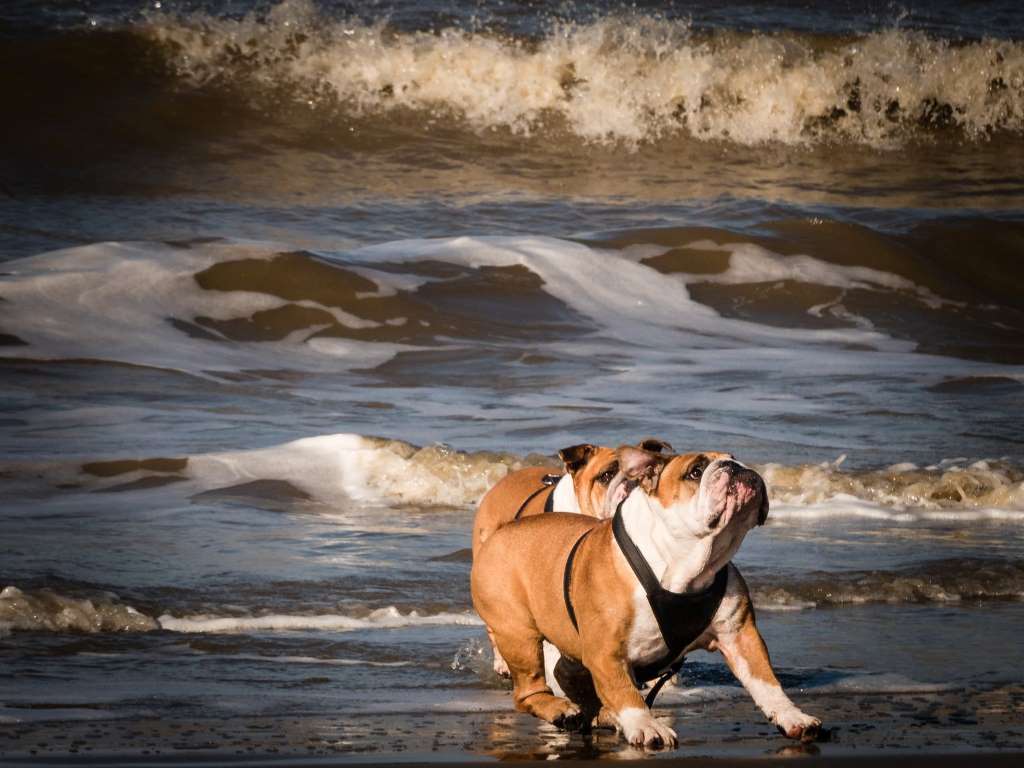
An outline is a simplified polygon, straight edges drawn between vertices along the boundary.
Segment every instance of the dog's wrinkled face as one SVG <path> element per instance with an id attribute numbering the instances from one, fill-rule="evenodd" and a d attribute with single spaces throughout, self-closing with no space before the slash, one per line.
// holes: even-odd
<path id="1" fill-rule="evenodd" d="M 573 446 L 558 451 L 567 471 L 572 476 L 576 495 L 582 513 L 599 518 L 610 517 L 617 505 L 636 484 L 635 480 L 650 466 L 654 464 L 659 451 L 672 448 L 669 444 L 655 438 L 648 438 L 640 442 L 642 449 L 624 446 L 614 450 L 608 447 L 585 444 Z"/>
<path id="2" fill-rule="evenodd" d="M 755 472 L 725 453 L 703 452 L 672 457 L 662 469 L 656 492 L 652 494 L 664 512 L 664 521 L 674 535 L 701 538 L 726 534 L 737 534 L 741 537 L 754 526 L 764 524 L 768 513 L 767 491 L 763 479 Z"/>

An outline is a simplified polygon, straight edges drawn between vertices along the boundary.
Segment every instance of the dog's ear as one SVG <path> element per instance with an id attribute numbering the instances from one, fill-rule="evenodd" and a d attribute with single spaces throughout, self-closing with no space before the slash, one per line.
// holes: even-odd
<path id="1" fill-rule="evenodd" d="M 649 437 L 640 441 L 637 446 L 642 449 L 654 453 L 667 453 L 673 450 L 672 446 L 668 442 L 657 438 Z"/>
<path id="2" fill-rule="evenodd" d="M 769 503 L 767 489 L 766 487 L 762 485 L 762 501 L 758 515 L 758 525 L 760 526 L 765 524 L 769 513 Z"/>
<path id="3" fill-rule="evenodd" d="M 585 466 L 590 457 L 595 453 L 597 447 L 592 444 L 587 443 L 567 447 L 558 451 L 559 458 L 563 461 L 566 470 L 570 475 L 574 475 Z"/>
<path id="4" fill-rule="evenodd" d="M 627 479 L 634 482 L 643 488 L 645 492 L 652 493 L 657 487 L 661 472 L 667 462 L 666 458 L 657 453 L 629 446 L 622 446 L 617 452 L 620 464 L 620 472 L 624 474 Z"/>

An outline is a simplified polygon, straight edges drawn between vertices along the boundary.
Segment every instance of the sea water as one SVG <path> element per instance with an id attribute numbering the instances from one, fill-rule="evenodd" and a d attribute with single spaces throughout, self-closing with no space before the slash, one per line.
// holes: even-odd
<path id="1" fill-rule="evenodd" d="M 557 449 L 584 441 L 612 445 L 657 435 L 679 450 L 728 450 L 766 476 L 772 505 L 767 527 L 752 531 L 739 554 L 776 667 L 788 688 L 822 697 L 939 691 L 968 697 L 1020 688 L 1024 582 L 1024 16 L 1016 4 L 768 3 L 589 4 L 244 2 L 225 3 L 86 0 L 50 7 L 15 1 L 0 9 L 0 80 L 7 97 L 0 176 L 0 723 L 36 718 L 273 716 L 294 711 L 311 718 L 372 712 L 506 713 L 510 708 L 468 593 L 470 527 L 476 502 L 512 469 L 556 463 Z M 698 654 L 662 703 L 685 714 L 698 702 L 745 699 L 717 656 Z"/>

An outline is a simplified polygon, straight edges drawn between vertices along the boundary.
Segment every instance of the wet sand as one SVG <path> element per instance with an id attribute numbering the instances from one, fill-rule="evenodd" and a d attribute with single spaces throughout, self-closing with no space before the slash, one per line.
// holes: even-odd
<path id="1" fill-rule="evenodd" d="M 468 713 L 339 714 L 335 716 L 283 713 L 278 717 L 119 717 L 118 713 L 96 709 L 91 719 L 61 720 L 61 712 L 25 708 L 21 722 L 0 725 L 0 763 L 6 765 L 75 763 L 133 765 L 185 762 L 192 764 L 254 762 L 437 763 L 515 760 L 673 759 L 695 764 L 706 762 L 765 762 L 773 758 L 811 757 L 841 764 L 888 765 L 893 759 L 938 765 L 971 763 L 977 766 L 1020 765 L 1024 757 L 1024 687 L 1015 686 L 968 692 L 795 696 L 804 709 L 822 716 L 829 729 L 825 742 L 801 745 L 784 739 L 761 717 L 751 702 L 708 702 L 681 708 L 657 708 L 659 716 L 672 718 L 681 740 L 678 750 L 645 753 L 628 747 L 612 732 L 595 732 L 592 736 L 569 735 L 512 710 Z M 5 718 L 19 717 L 15 710 L 6 709 Z"/>

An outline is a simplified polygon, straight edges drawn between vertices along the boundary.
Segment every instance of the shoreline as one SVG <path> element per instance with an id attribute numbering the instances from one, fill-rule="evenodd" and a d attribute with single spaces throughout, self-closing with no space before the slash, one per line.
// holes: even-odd
<path id="1" fill-rule="evenodd" d="M 1020 765 L 1024 757 L 1024 685 L 925 693 L 823 694 L 793 693 L 801 706 L 824 718 L 830 739 L 808 745 L 783 739 L 749 701 L 708 701 L 655 709 L 657 717 L 671 719 L 681 739 L 677 750 L 646 752 L 628 747 L 615 732 L 597 731 L 587 737 L 564 733 L 529 716 L 511 711 L 433 711 L 394 714 L 312 713 L 210 716 L 210 711 L 118 716 L 118 712 L 97 710 L 95 718 L 78 720 L 40 719 L 4 723 L 0 730 L 0 763 L 7 765 L 156 765 L 167 764 L 212 765 L 245 762 L 290 765 L 482 764 L 508 760 L 518 762 L 667 760 L 693 766 L 708 764 L 764 765 L 795 758 L 812 759 L 822 765 L 887 765 L 894 762 L 947 766 L 969 760 L 978 768 Z M 23 708 L 39 716 L 47 708 Z"/>
<path id="2" fill-rule="evenodd" d="M 369 766 L 376 768 L 453 765 L 462 768 L 475 768 L 494 765 L 496 761 L 450 759 L 445 761 L 435 761 L 417 756 L 406 759 L 366 760 L 340 760 L 334 756 L 312 757 L 295 757 L 270 754 L 231 756 L 214 753 L 196 753 L 185 755 L 144 755 L 134 756 L 99 754 L 83 757 L 22 758 L 4 762 L 8 766 L 112 765 L 121 768 L 174 765 L 202 766 L 245 765 L 287 766 L 291 768 L 316 767 L 343 763 L 350 768 Z M 681 757 L 659 758 L 662 765 L 689 768 L 729 765 L 739 768 L 765 768 L 772 766 L 792 765 L 795 758 L 825 768 L 901 768 L 917 765 L 945 768 L 964 765 L 968 759 L 973 768 L 1009 768 L 1020 765 L 1024 755 L 1022 751 L 1005 752 L 878 755 L 810 756 L 771 756 L 759 758 L 699 757 Z M 614 761 L 623 768 L 649 764 L 650 757 Z M 552 761 L 531 759 L 515 762 L 519 766 L 538 768 Z M 580 767 L 608 763 L 604 760 L 584 759 L 573 762 Z"/>

